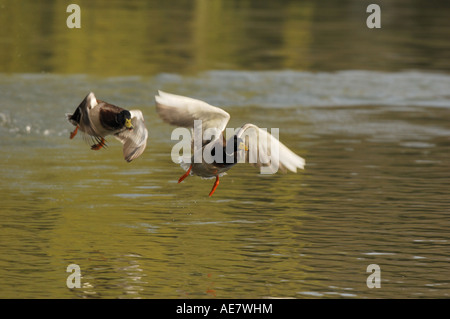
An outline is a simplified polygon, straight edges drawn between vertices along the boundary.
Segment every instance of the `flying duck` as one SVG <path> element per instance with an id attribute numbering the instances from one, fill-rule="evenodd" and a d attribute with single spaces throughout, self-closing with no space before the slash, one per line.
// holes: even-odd
<path id="1" fill-rule="evenodd" d="M 180 166 L 187 172 L 178 179 L 179 184 L 189 175 L 195 175 L 205 178 L 216 178 L 209 196 L 213 195 L 219 183 L 219 178 L 223 175 L 238 162 L 249 162 L 253 165 L 261 168 L 261 172 L 274 174 L 279 170 L 296 172 L 298 168 L 303 169 L 306 161 L 294 153 L 271 134 L 253 124 L 248 123 L 234 131 L 233 136 L 226 140 L 223 134 L 231 115 L 222 109 L 211 105 L 203 101 L 183 96 L 158 91 L 158 95 L 155 96 L 157 112 L 164 122 L 181 127 L 190 128 L 194 132 L 191 143 L 191 158 L 187 160 L 182 160 Z M 195 132 L 201 123 L 201 137 Z M 210 157 L 205 159 L 205 154 Z"/>
<path id="2" fill-rule="evenodd" d="M 130 162 L 142 154 L 146 147 L 148 132 L 145 126 L 143 114 L 140 110 L 133 110 L 129 111 L 120 107 L 96 99 L 94 93 L 90 92 L 76 109 L 73 114 L 66 114 L 68 121 L 76 127 L 74 131 L 70 133 L 70 139 L 74 138 L 79 130 L 92 138 L 97 143 L 91 146 L 91 150 L 98 150 L 106 146 L 105 136 L 112 135 L 123 143 L 123 154 L 125 161 Z"/>

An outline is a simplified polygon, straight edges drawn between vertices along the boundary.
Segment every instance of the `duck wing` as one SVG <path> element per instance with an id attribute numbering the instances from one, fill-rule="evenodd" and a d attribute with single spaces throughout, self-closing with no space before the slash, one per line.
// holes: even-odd
<path id="1" fill-rule="evenodd" d="M 131 130 L 126 129 L 114 135 L 118 140 L 122 142 L 123 146 L 123 154 L 126 161 L 130 162 L 140 156 L 144 151 L 146 147 L 148 135 L 148 131 L 145 125 L 144 120 L 143 113 L 139 110 L 130 110 L 133 129 Z"/>
<path id="2" fill-rule="evenodd" d="M 77 108 L 73 114 L 66 114 L 68 121 L 75 126 L 79 125 L 82 130 L 86 133 L 93 136 L 97 135 L 95 128 L 91 121 L 89 113 L 98 105 L 97 100 L 93 92 L 90 92 L 83 100 Z"/>
<path id="3" fill-rule="evenodd" d="M 244 125 L 237 131 L 236 135 L 243 140 L 247 149 L 245 157 L 240 157 L 238 162 L 248 162 L 257 167 L 261 168 L 261 174 L 275 174 L 279 169 L 284 172 L 288 171 L 297 172 L 297 169 L 303 169 L 305 164 L 305 160 L 293 152 L 265 129 L 261 129 L 255 125 L 249 123 Z"/>
<path id="4" fill-rule="evenodd" d="M 172 125 L 194 129 L 194 121 L 201 120 L 202 128 L 202 136 L 205 131 L 209 129 L 213 131 L 217 139 L 225 129 L 230 117 L 229 113 L 217 107 L 211 105 L 203 101 L 183 96 L 158 91 L 158 95 L 155 96 L 156 104 L 156 108 L 159 115 L 164 121 Z"/>
<path id="5" fill-rule="evenodd" d="M 102 135 L 98 127 L 98 123 L 96 123 L 98 118 L 99 108 L 100 110 L 99 104 L 93 92 L 90 92 L 83 100 L 77 108 L 73 114 L 66 114 L 68 121 L 75 126 L 79 126 L 80 130 L 84 133 L 83 138 L 87 141 L 89 136 L 97 142 L 101 140 Z"/>

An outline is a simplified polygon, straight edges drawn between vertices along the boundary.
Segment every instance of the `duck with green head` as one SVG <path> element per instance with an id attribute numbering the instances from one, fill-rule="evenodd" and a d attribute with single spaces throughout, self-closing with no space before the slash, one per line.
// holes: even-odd
<path id="1" fill-rule="evenodd" d="M 305 164 L 305 160 L 293 152 L 272 135 L 266 131 L 249 122 L 241 127 L 227 140 L 223 135 L 230 117 L 229 113 L 220 108 L 211 105 L 203 101 L 183 96 L 157 91 L 159 95 L 155 96 L 157 113 L 164 121 L 170 124 L 195 130 L 195 121 L 201 121 L 202 135 L 207 130 L 214 131 L 213 138 L 204 140 L 202 136 L 201 148 L 194 149 L 195 143 L 193 139 L 191 150 L 194 154 L 188 163 L 181 161 L 180 165 L 187 172 L 179 178 L 178 183 L 182 182 L 188 175 L 195 175 L 205 178 L 215 178 L 215 182 L 209 196 L 213 195 L 219 183 L 219 178 L 236 164 L 242 162 L 247 162 L 257 167 L 264 167 L 271 175 L 279 170 L 296 172 L 298 168 L 303 169 Z M 215 159 L 204 160 L 205 148 Z M 201 152 L 201 161 L 195 162 L 196 152 Z M 220 151 L 221 155 L 215 156 L 215 150 Z M 275 148 L 278 152 L 271 152 Z M 267 141 L 267 143 L 260 142 Z"/>
<path id="2" fill-rule="evenodd" d="M 91 91 L 82 101 L 73 114 L 66 114 L 68 121 L 76 127 L 72 133 L 71 131 L 70 139 L 74 138 L 79 130 L 92 138 L 97 143 L 91 146 L 91 150 L 98 150 L 106 146 L 105 136 L 112 135 L 123 143 L 123 154 L 126 161 L 129 162 L 138 157 L 142 154 L 146 147 L 148 135 L 148 131 L 145 126 L 143 114 L 140 110 L 127 110 L 97 99 Z"/>

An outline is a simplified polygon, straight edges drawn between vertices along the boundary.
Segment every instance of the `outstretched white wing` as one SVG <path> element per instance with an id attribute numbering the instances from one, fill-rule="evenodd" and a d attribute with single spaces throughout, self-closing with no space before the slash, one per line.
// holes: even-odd
<path id="1" fill-rule="evenodd" d="M 243 140 L 247 149 L 245 158 L 245 162 L 248 162 L 257 167 L 261 167 L 261 174 L 274 174 L 279 170 L 284 171 L 288 170 L 293 172 L 297 172 L 297 169 L 303 169 L 305 164 L 305 160 L 294 153 L 276 138 L 265 130 L 260 128 L 253 124 L 246 124 L 237 131 L 236 135 Z M 244 159 L 243 157 L 239 159 L 241 163 Z"/>
<path id="2" fill-rule="evenodd" d="M 123 154 L 126 161 L 130 162 L 134 159 L 140 156 L 144 151 L 146 147 L 148 135 L 148 131 L 145 126 L 143 114 L 140 110 L 130 110 L 132 120 L 133 129 L 129 130 L 127 129 L 116 134 L 115 133 L 115 137 L 123 143 Z"/>
<path id="3" fill-rule="evenodd" d="M 203 101 L 183 96 L 158 91 L 158 95 L 155 96 L 157 112 L 162 119 L 166 122 L 173 125 L 189 128 L 194 128 L 194 121 L 201 120 L 202 128 L 202 135 L 205 130 L 210 129 L 214 130 L 219 136 L 225 129 L 230 117 L 229 113 L 217 107 L 211 105 Z"/>

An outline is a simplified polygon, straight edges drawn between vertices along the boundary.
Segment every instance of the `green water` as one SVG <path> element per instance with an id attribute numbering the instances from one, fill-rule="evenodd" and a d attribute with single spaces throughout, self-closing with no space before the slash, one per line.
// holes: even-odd
<path id="1" fill-rule="evenodd" d="M 0 298 L 448 298 L 450 293 L 449 199 L 450 179 L 450 82 L 448 5 L 433 6 L 417 1 L 382 2 L 382 29 L 370 31 L 365 25 L 367 1 L 342 1 L 339 6 L 330 1 L 177 1 L 78 1 L 82 11 L 82 29 L 67 29 L 64 2 L 0 1 L 0 283 Z M 177 185 L 183 170 L 170 159 L 172 128 L 157 118 L 153 99 L 158 89 L 199 98 L 226 109 L 231 115 L 230 128 L 249 122 L 268 128 L 279 128 L 281 141 L 307 161 L 304 172 L 261 176 L 256 169 L 242 164 L 235 167 L 224 177 L 212 198 L 207 197 L 214 181 L 191 177 Z M 108 149 L 93 152 L 80 136 L 70 141 L 71 126 L 63 116 L 74 109 L 88 92 L 93 90 L 98 98 L 125 107 L 142 109 L 149 131 L 148 147 L 142 156 L 131 163 L 124 162 L 120 143 L 110 137 Z M 381 288 L 368 289 L 366 268 L 372 263 L 381 267 Z M 68 264 L 81 266 L 81 288 L 69 289 L 66 284 Z"/>

